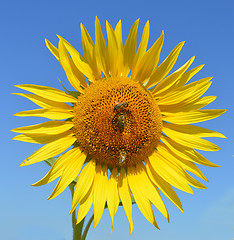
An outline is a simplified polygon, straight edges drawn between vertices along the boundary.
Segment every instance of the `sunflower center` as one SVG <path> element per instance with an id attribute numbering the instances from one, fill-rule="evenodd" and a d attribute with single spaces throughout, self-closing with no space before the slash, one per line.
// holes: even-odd
<path id="1" fill-rule="evenodd" d="M 74 126 L 73 130 L 81 149 L 99 163 L 104 164 L 111 168 L 113 167 L 130 166 L 138 163 L 144 161 L 147 156 L 152 152 L 159 142 L 162 130 L 162 123 L 160 111 L 155 99 L 152 96 L 150 92 L 138 83 L 133 81 L 128 78 L 110 78 L 101 80 L 91 85 L 86 89 L 84 94 L 80 96 L 74 109 Z"/>

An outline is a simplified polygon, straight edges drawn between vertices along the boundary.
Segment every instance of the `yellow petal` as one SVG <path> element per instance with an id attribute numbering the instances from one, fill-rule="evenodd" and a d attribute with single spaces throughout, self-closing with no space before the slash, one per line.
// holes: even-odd
<path id="1" fill-rule="evenodd" d="M 151 181 L 163 192 L 165 196 L 169 199 L 183 212 L 182 206 L 180 201 L 177 195 L 169 183 L 168 183 L 159 176 L 153 168 L 150 163 L 148 159 L 146 161 L 145 159 L 147 173 L 149 176 Z"/>
<path id="2" fill-rule="evenodd" d="M 33 186 L 39 186 L 44 185 L 51 182 L 57 178 L 60 177 L 63 171 L 66 167 L 68 162 L 70 162 L 73 158 L 74 160 L 74 154 L 77 150 L 77 148 L 74 148 L 70 150 L 61 155 L 55 162 L 48 173 L 40 180 L 32 185 Z"/>
<path id="3" fill-rule="evenodd" d="M 186 172 L 185 171 L 185 175 L 187 180 L 189 184 L 190 185 L 196 188 L 203 189 L 204 189 L 208 188 L 201 183 L 195 179 Z"/>
<path id="4" fill-rule="evenodd" d="M 52 157 L 56 156 L 64 151 L 70 147 L 76 140 L 76 139 L 74 136 L 70 135 L 67 136 L 59 139 L 53 142 L 49 143 L 42 147 L 31 155 L 20 164 L 20 166 L 24 166 L 28 165 L 45 160 Z"/>
<path id="5" fill-rule="evenodd" d="M 101 72 L 97 67 L 97 66 L 94 49 L 94 44 L 88 32 L 82 23 L 80 24 L 81 30 L 81 36 L 83 49 L 83 53 L 85 58 L 91 67 L 93 71 L 93 73 L 96 79 L 100 79 L 101 77 Z"/>
<path id="6" fill-rule="evenodd" d="M 188 71 L 181 75 L 181 76 L 176 83 L 176 88 L 180 87 L 184 85 L 197 73 L 205 66 L 203 65 L 199 65 L 201 66 L 198 66 Z"/>
<path id="7" fill-rule="evenodd" d="M 138 174 L 134 177 L 139 179 L 135 180 L 139 183 L 138 187 L 140 188 L 145 195 L 156 207 L 164 216 L 169 222 L 169 217 L 168 212 L 161 197 L 157 187 L 153 185 L 148 176 L 146 172 L 146 169 L 143 163 L 140 163 L 136 165 L 136 169 L 139 174 Z"/>
<path id="8" fill-rule="evenodd" d="M 80 26 L 81 30 L 81 35 L 83 50 L 83 52 L 85 59 L 89 61 L 90 62 L 94 61 L 93 60 L 93 52 L 94 44 L 91 37 L 90 36 L 84 25 L 81 22 Z"/>
<path id="9" fill-rule="evenodd" d="M 152 92 L 156 97 L 161 96 L 163 96 L 171 91 L 173 85 L 189 67 L 193 62 L 195 58 L 196 57 L 193 57 L 188 61 L 181 67 L 173 73 L 164 79 L 154 88 Z"/>
<path id="10" fill-rule="evenodd" d="M 41 144 L 45 144 L 50 143 L 64 137 L 72 134 L 72 132 L 70 131 L 66 131 L 66 132 L 58 134 L 53 135 L 43 134 L 36 134 L 30 133 L 18 135 L 13 138 L 13 140 L 21 141 L 25 142 Z"/>
<path id="11" fill-rule="evenodd" d="M 207 166 L 213 167 L 217 167 L 219 166 L 211 162 L 204 157 L 193 149 L 180 144 L 165 136 L 161 135 L 161 139 L 164 143 L 171 151 L 176 156 L 191 162 L 195 162 L 195 163 Z"/>
<path id="12" fill-rule="evenodd" d="M 57 48 L 46 39 L 45 38 L 45 42 L 47 47 L 55 57 L 59 62 L 59 53 Z"/>
<path id="13" fill-rule="evenodd" d="M 174 82 L 167 91 L 160 95 L 167 94 L 165 93 L 170 92 L 176 90 L 176 89 L 184 86 L 194 75 L 202 69 L 204 65 L 201 65 L 195 68 L 185 72 L 175 81 Z"/>
<path id="14" fill-rule="evenodd" d="M 118 76 L 121 76 L 123 69 L 123 50 L 122 33 L 122 26 L 121 19 L 116 26 L 115 31 L 114 31 L 117 43 L 118 49 Z"/>
<path id="15" fill-rule="evenodd" d="M 83 198 L 80 204 L 77 216 L 77 224 L 82 221 L 85 216 L 86 216 L 90 209 L 93 202 L 93 184 L 84 198 Z"/>
<path id="16" fill-rule="evenodd" d="M 161 35 L 158 39 L 149 50 L 145 53 L 140 62 L 138 67 L 132 69 L 132 79 L 141 83 L 146 79 L 148 79 L 151 75 L 153 71 L 158 64 L 162 47 L 164 39 L 164 33 L 163 31 Z"/>
<path id="17" fill-rule="evenodd" d="M 182 181 L 186 182 L 192 186 L 197 187 L 195 188 L 205 189 L 206 187 L 201 183 L 192 177 L 185 171 L 184 170 L 187 170 L 189 166 L 190 167 L 189 170 L 191 170 L 191 165 L 185 165 L 181 164 L 182 162 L 179 164 L 178 159 L 176 159 L 173 155 L 168 153 L 169 152 L 164 149 L 162 144 L 158 146 L 157 147 L 158 151 L 157 152 L 158 155 L 162 156 L 165 161 L 164 162 L 168 167 L 169 170 L 171 166 L 172 167 L 174 168 L 172 171 L 176 169 L 177 168 L 176 172 L 177 171 L 178 173 L 178 169 L 182 169 L 181 174 L 181 181 Z M 199 175 L 199 173 L 195 171 L 195 168 L 193 168 L 192 171 L 198 173 Z"/>
<path id="18" fill-rule="evenodd" d="M 64 70 L 71 85 L 78 91 L 82 93 L 83 92 L 83 88 L 82 90 L 81 85 L 84 87 L 88 86 L 87 85 L 86 80 L 82 73 L 80 71 L 75 65 L 73 61 L 69 55 L 63 41 L 60 38 L 59 45 L 59 54 L 61 66 L 62 66 Z"/>
<path id="19" fill-rule="evenodd" d="M 137 32 L 139 23 L 139 19 L 138 18 L 132 26 L 127 39 L 124 46 L 123 57 L 124 55 L 124 65 L 123 76 L 128 76 L 129 73 L 131 68 L 132 68 L 133 62 L 136 54 L 137 40 Z"/>
<path id="20" fill-rule="evenodd" d="M 226 138 L 224 135 L 218 132 L 207 129 L 200 127 L 192 125 L 182 126 L 174 124 L 164 123 L 164 127 L 165 127 L 171 130 L 171 131 L 175 131 L 179 133 L 177 134 L 183 134 L 195 136 L 200 137 L 213 137 Z"/>
<path id="21" fill-rule="evenodd" d="M 74 153 L 73 157 L 71 157 L 69 162 L 67 162 L 66 166 L 63 171 L 61 176 L 55 188 L 52 193 L 48 199 L 49 200 L 54 198 L 64 191 L 67 186 L 77 177 L 83 165 L 86 158 L 86 155 L 83 153 L 77 148 L 75 148 L 76 150 Z"/>
<path id="22" fill-rule="evenodd" d="M 224 138 L 224 136 L 220 133 L 216 132 L 206 129 L 191 125 L 178 125 L 166 123 L 164 121 L 163 126 L 163 131 L 167 136 L 171 138 L 178 143 L 185 146 L 201 150 L 208 151 L 216 151 L 221 149 L 216 145 L 206 140 L 200 138 L 203 137 L 219 137 Z"/>
<path id="23" fill-rule="evenodd" d="M 172 151 L 171 150 L 167 145 L 161 142 L 160 141 L 157 147 L 157 150 L 165 157 L 170 161 L 173 163 L 178 165 L 185 170 L 190 172 L 194 174 L 204 180 L 207 181 L 207 179 L 204 175 L 196 165 L 190 161 L 184 159 L 177 155 Z"/>
<path id="24" fill-rule="evenodd" d="M 120 201 L 118 191 L 117 185 L 118 183 L 118 172 L 117 168 L 114 168 L 111 173 L 110 177 L 108 181 L 107 190 L 107 202 L 108 208 L 110 215 L 112 223 L 112 230 L 113 232 L 114 218 L 114 217 L 117 211 L 119 204 Z"/>
<path id="25" fill-rule="evenodd" d="M 183 102 L 177 103 L 179 104 L 167 105 L 159 105 L 160 110 L 163 115 L 166 113 L 164 112 L 170 113 L 187 112 L 187 111 L 198 110 L 206 106 L 212 102 L 218 97 L 215 96 L 205 96 L 207 97 L 202 97 L 190 103 Z"/>
<path id="26" fill-rule="evenodd" d="M 118 50 L 117 41 L 113 29 L 110 24 L 106 20 L 106 26 L 108 41 L 108 53 L 110 65 L 110 72 L 111 76 L 116 76 L 118 71 Z"/>
<path id="27" fill-rule="evenodd" d="M 30 94 L 16 93 L 14 93 L 12 94 L 22 96 L 30 100 L 39 106 L 43 108 L 60 108 L 66 110 L 73 111 L 73 107 L 65 103 L 53 101 L 39 96 L 38 95 Z"/>
<path id="28" fill-rule="evenodd" d="M 132 67 L 133 69 L 138 67 L 140 61 L 145 53 L 147 49 L 149 37 L 150 29 L 149 21 L 147 21 L 147 23 L 145 25 L 142 35 L 141 41 L 139 47 L 135 56 L 134 62 L 133 63 L 133 67 Z"/>
<path id="29" fill-rule="evenodd" d="M 83 169 L 78 177 L 75 189 L 73 196 L 72 206 L 71 209 L 70 214 L 74 211 L 80 201 L 85 197 L 92 185 L 94 180 L 95 174 L 95 162 L 91 160 L 87 164 Z"/>
<path id="30" fill-rule="evenodd" d="M 50 87 L 43 86 L 30 84 L 24 84 L 20 85 L 16 85 L 14 86 L 22 89 L 33 93 L 44 98 L 54 101 L 59 102 L 69 102 L 73 103 L 77 102 L 77 99 L 71 96 L 60 90 Z"/>
<path id="31" fill-rule="evenodd" d="M 96 59 L 98 67 L 104 74 L 107 78 L 109 75 L 109 63 L 107 58 L 108 56 L 107 49 L 104 37 L 102 32 L 100 23 L 98 18 L 96 16 L 95 23 L 95 51 Z"/>
<path id="32" fill-rule="evenodd" d="M 139 179 L 142 178 L 136 175 L 141 175 L 141 173 L 137 171 L 135 167 L 134 166 L 132 167 L 128 167 L 128 171 L 127 175 L 130 188 L 132 192 L 137 205 L 140 210 L 147 220 L 159 229 L 159 228 L 155 219 L 151 204 L 146 195 L 144 189 L 140 188 L 139 187 Z"/>
<path id="33" fill-rule="evenodd" d="M 119 195 L 125 211 L 127 217 L 129 222 L 130 233 L 132 233 L 133 229 L 132 212 L 132 204 L 131 195 L 130 191 L 127 177 L 126 172 L 127 171 L 123 168 L 121 168 L 121 170 L 118 185 Z"/>
<path id="34" fill-rule="evenodd" d="M 96 80 L 93 74 L 92 70 L 90 66 L 87 62 L 73 46 L 60 36 L 58 36 L 60 40 L 62 46 L 63 45 L 64 45 L 66 49 L 69 53 L 75 65 L 79 71 L 83 73 L 86 77 L 92 81 Z"/>
<path id="35" fill-rule="evenodd" d="M 150 163 L 154 170 L 166 181 L 173 186 L 185 192 L 189 193 L 193 193 L 192 189 L 190 188 L 188 184 L 185 176 L 185 172 L 183 169 L 176 166 L 167 160 L 164 156 L 159 154 L 158 152 L 154 152 L 149 158 Z"/>
<path id="36" fill-rule="evenodd" d="M 48 121 L 50 122 L 45 122 L 40 124 L 32 125 L 29 126 L 12 129 L 11 131 L 20 133 L 41 134 L 59 134 L 67 131 L 73 127 L 74 125 L 74 123 L 73 122 L 65 121 Z"/>
<path id="37" fill-rule="evenodd" d="M 162 118 L 162 120 L 170 122 L 175 124 L 179 124 L 182 125 L 196 123 L 213 119 L 223 114 L 227 110 L 222 110 L 218 109 L 220 110 L 199 110 L 186 112 L 172 113 L 165 113 L 165 114 Z"/>
<path id="38" fill-rule="evenodd" d="M 146 85 L 146 88 L 151 88 L 151 87 L 156 85 L 159 82 L 166 77 L 173 67 L 177 59 L 182 48 L 184 44 L 184 42 L 182 42 L 177 45 L 163 62 L 154 72 L 150 78 Z"/>
<path id="39" fill-rule="evenodd" d="M 205 78 L 195 82 L 189 84 L 183 87 L 176 89 L 176 90 L 166 94 L 158 99 L 158 104 L 161 105 L 168 105 L 177 104 L 182 102 L 186 103 L 190 103 L 196 100 L 205 93 L 210 86 L 212 82 L 209 81 L 213 78 L 210 77 L 209 78 Z"/>
<path id="40" fill-rule="evenodd" d="M 174 186 L 185 192 L 193 193 L 191 188 L 189 186 L 189 189 L 187 184 L 189 184 L 197 188 L 203 189 L 207 188 L 204 185 L 193 178 L 185 171 L 181 165 L 177 164 L 178 163 L 174 157 L 161 149 L 159 145 L 158 148 L 157 155 L 155 154 L 157 156 L 157 160 L 156 164 L 160 165 L 160 168 L 161 166 L 163 171 L 164 170 L 169 171 L 163 173 L 165 178 L 163 178 L 167 181 Z M 170 174 L 174 175 L 180 182 L 178 186 L 178 182 L 174 183 L 168 181 L 174 181 L 174 179 L 168 179 L 166 180 L 166 176 L 167 177 L 171 178 Z M 159 159 L 160 159 L 164 160 L 161 164 Z M 162 166 L 163 164 L 164 166 L 163 168 Z M 187 190 L 184 188 L 188 188 Z M 155 169 L 154 165 L 153 168 Z M 160 175 L 159 171 L 158 172 Z"/>
<path id="41" fill-rule="evenodd" d="M 94 194 L 93 198 L 94 212 L 94 224 L 93 228 L 95 228 L 99 222 L 102 216 L 106 201 L 107 189 L 108 178 L 107 167 L 105 166 L 101 167 L 101 165 L 97 165 L 96 168 L 96 175 L 94 181 Z"/>
<path id="42" fill-rule="evenodd" d="M 26 117 L 31 117 L 29 116 L 36 117 L 42 117 L 54 120 L 60 120 L 69 118 L 73 117 L 73 113 L 66 111 L 67 110 L 52 108 L 54 109 L 39 109 L 24 111 L 19 112 L 13 115 L 15 116 Z"/>

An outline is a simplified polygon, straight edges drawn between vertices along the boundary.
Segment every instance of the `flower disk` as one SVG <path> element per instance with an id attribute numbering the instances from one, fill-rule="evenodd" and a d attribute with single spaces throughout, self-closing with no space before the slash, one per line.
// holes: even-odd
<path id="1" fill-rule="evenodd" d="M 78 100 L 74 110 L 74 133 L 82 150 L 93 158 L 99 163 L 106 164 L 111 168 L 116 167 L 133 165 L 143 161 L 153 151 L 160 139 L 162 128 L 162 122 L 159 108 L 154 98 L 152 97 L 150 92 L 138 83 L 126 78 L 117 78 L 115 79 L 105 79 L 97 83 L 92 84 Z"/>

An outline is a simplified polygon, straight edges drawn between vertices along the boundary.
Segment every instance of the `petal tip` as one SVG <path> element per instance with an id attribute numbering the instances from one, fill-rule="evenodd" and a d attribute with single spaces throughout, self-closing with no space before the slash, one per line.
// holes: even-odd
<path id="1" fill-rule="evenodd" d="M 21 164 L 18 166 L 21 167 L 26 165 L 26 160 L 25 159 L 22 163 L 21 161 Z"/>
<path id="2" fill-rule="evenodd" d="M 59 35 L 57 33 L 56 35 L 59 39 L 61 41 L 64 39 Z"/>
<path id="3" fill-rule="evenodd" d="M 74 209 L 72 207 L 69 213 L 69 215 L 73 213 L 74 211 Z"/>
<path id="4" fill-rule="evenodd" d="M 99 18 L 96 16 L 95 19 L 95 23 L 99 23 L 100 24 Z"/>
<path id="5" fill-rule="evenodd" d="M 85 26 L 81 23 L 80 22 L 80 27 L 83 28 Z"/>
<path id="6" fill-rule="evenodd" d="M 183 41 L 179 43 L 180 48 L 182 48 L 184 46 L 185 42 L 186 41 Z"/>
<path id="7" fill-rule="evenodd" d="M 46 199 L 49 200 L 53 199 L 54 198 L 50 196 Z"/>

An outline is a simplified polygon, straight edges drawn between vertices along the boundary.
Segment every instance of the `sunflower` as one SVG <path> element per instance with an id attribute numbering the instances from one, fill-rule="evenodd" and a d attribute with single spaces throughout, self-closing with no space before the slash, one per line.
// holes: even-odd
<path id="1" fill-rule="evenodd" d="M 164 31 L 152 46 L 147 50 L 149 35 L 149 21 L 145 25 L 140 43 L 137 50 L 137 32 L 139 19 L 133 24 L 124 46 L 122 40 L 122 25 L 120 20 L 114 30 L 107 21 L 106 26 L 108 43 L 107 47 L 98 18 L 95 19 L 95 44 L 92 40 L 85 27 L 81 24 L 81 34 L 83 49 L 83 56 L 63 38 L 58 36 L 59 40 L 58 49 L 47 40 L 45 44 L 62 66 L 70 83 L 76 91 L 63 91 L 50 87 L 27 84 L 15 86 L 32 93 L 28 94 L 20 93 L 15 94 L 25 97 L 35 103 L 42 108 L 17 113 L 16 116 L 23 116 L 44 117 L 51 120 L 40 124 L 17 128 L 12 130 L 20 134 L 12 139 L 32 143 L 46 144 L 22 162 L 20 166 L 24 166 L 36 163 L 58 155 L 59 156 L 50 171 L 39 181 L 32 186 L 40 186 L 59 178 L 56 186 L 49 199 L 55 198 L 77 177 L 77 181 L 72 201 L 71 214 L 79 204 L 77 219 L 77 224 L 85 217 L 93 203 L 94 215 L 94 228 L 98 224 L 107 205 L 113 225 L 114 217 L 121 202 L 129 222 L 131 233 L 133 229 L 132 212 L 132 197 L 134 197 L 137 206 L 148 221 L 158 228 L 152 208 L 152 203 L 169 220 L 168 212 L 161 197 L 160 191 L 169 199 L 183 212 L 182 205 L 173 187 L 188 193 L 194 193 L 190 186 L 202 189 L 207 188 L 188 173 L 192 173 L 206 182 L 207 180 L 196 164 L 214 167 L 218 166 L 208 160 L 195 150 L 216 151 L 221 149 L 216 145 L 202 138 L 209 137 L 225 137 L 220 133 L 190 124 L 196 123 L 215 118 L 223 114 L 226 110 L 199 110 L 215 100 L 214 96 L 201 97 L 211 85 L 211 77 L 188 83 L 191 78 L 202 69 L 203 65 L 187 70 L 194 61 L 194 56 L 181 67 L 172 73 L 170 73 L 185 42 L 179 43 L 171 52 L 165 60 L 159 65 L 160 54 L 164 39 Z"/>

